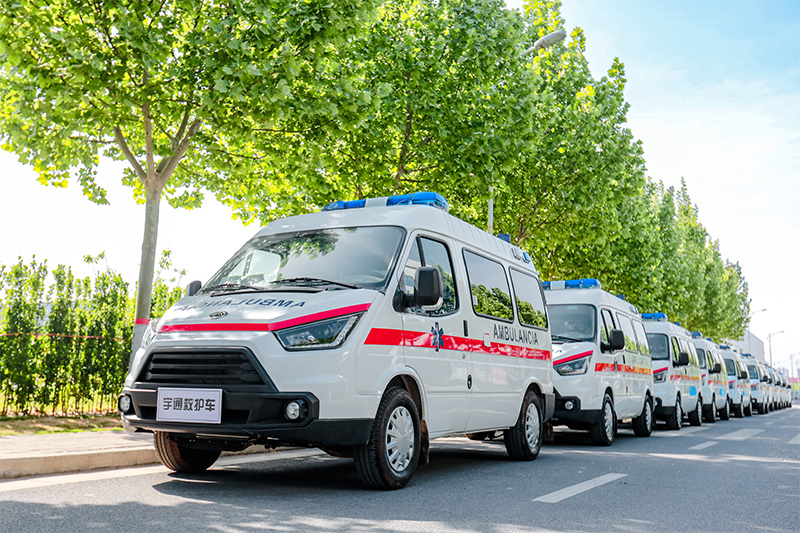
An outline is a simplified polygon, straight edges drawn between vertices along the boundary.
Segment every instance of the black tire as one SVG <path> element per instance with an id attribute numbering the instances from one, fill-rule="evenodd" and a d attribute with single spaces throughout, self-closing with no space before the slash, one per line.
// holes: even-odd
<path id="1" fill-rule="evenodd" d="M 697 400 L 696 408 L 692 412 L 688 414 L 688 419 L 691 426 L 700 426 L 702 423 L 702 397 L 698 395 Z"/>
<path id="2" fill-rule="evenodd" d="M 544 425 L 540 399 L 533 391 L 526 391 L 516 424 L 504 432 L 504 441 L 508 455 L 514 460 L 523 461 L 531 461 L 536 459 L 540 451 L 544 435 Z"/>
<path id="3" fill-rule="evenodd" d="M 220 450 L 207 450 L 185 447 L 170 439 L 167 433 L 163 432 L 154 432 L 154 445 L 158 456 L 162 463 L 168 468 L 176 472 L 183 473 L 195 473 L 204 471 L 214 464 L 221 454 Z"/>
<path id="4" fill-rule="evenodd" d="M 744 410 L 743 401 L 738 404 L 738 406 L 734 406 L 734 416 L 737 418 L 743 418 L 744 416 Z"/>
<path id="5" fill-rule="evenodd" d="M 633 419 L 632 424 L 635 435 L 639 437 L 648 437 L 652 434 L 654 420 L 652 402 L 652 398 L 646 397 L 642 412 L 639 416 Z"/>
<path id="6" fill-rule="evenodd" d="M 710 405 L 704 414 L 704 421 L 707 423 L 716 423 L 717 413 L 716 400 L 714 396 L 712 396 L 712 400 Z"/>
<path id="7" fill-rule="evenodd" d="M 676 400 L 676 404 L 674 409 L 670 415 L 669 414 L 666 421 L 667 429 L 674 430 L 681 430 L 683 414 L 680 396 Z"/>
<path id="8" fill-rule="evenodd" d="M 764 415 L 766 414 L 766 410 L 763 402 L 759 404 L 757 404 L 757 411 L 759 415 Z"/>
<path id="9" fill-rule="evenodd" d="M 726 400 L 724 409 L 719 411 L 720 419 L 726 421 L 730 419 L 730 404 L 728 400 Z"/>
<path id="10" fill-rule="evenodd" d="M 749 416 L 748 417 L 753 415 L 752 403 L 748 403 L 744 408 L 744 412 L 745 416 Z"/>
<path id="11" fill-rule="evenodd" d="M 589 431 L 590 440 L 593 444 L 601 446 L 610 446 L 613 442 L 615 438 L 617 429 L 617 422 L 612 400 L 610 396 L 606 393 L 604 397 L 601 412 L 600 420 L 590 426 Z"/>
<path id="12" fill-rule="evenodd" d="M 401 489 L 409 482 L 418 464 L 420 456 L 420 425 L 417 407 L 408 392 L 398 387 L 392 387 L 386 391 L 380 402 L 372 428 L 368 444 L 354 448 L 354 456 L 356 469 L 361 481 L 369 487 L 385 490 Z"/>

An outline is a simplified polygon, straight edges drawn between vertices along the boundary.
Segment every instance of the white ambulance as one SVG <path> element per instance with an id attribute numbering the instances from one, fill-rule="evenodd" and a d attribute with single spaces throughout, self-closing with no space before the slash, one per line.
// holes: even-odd
<path id="1" fill-rule="evenodd" d="M 573 280 L 543 282 L 553 343 L 554 384 L 556 401 L 553 424 L 589 431 L 590 440 L 596 445 L 609 445 L 614 441 L 618 423 L 631 419 L 635 435 L 646 437 L 652 433 L 654 400 L 650 353 L 645 331 L 637 310 L 634 306 L 602 289 L 597 279 L 577 279 Z"/>
<path id="2" fill-rule="evenodd" d="M 701 372 L 695 348 L 688 331 L 678 324 L 669 322 L 665 313 L 644 313 L 642 316 L 651 352 L 652 366 L 656 399 L 656 418 L 665 419 L 669 429 L 677 430 L 681 428 L 684 413 L 688 413 L 689 424 L 697 426 L 702 424 Z"/>
<path id="3" fill-rule="evenodd" d="M 728 382 L 724 362 L 720 353 L 718 345 L 707 338 L 705 340 L 700 332 L 692 332 L 692 341 L 695 347 L 701 370 L 701 394 L 703 406 L 703 421 L 710 423 L 716 422 L 717 414 L 723 420 L 728 420 L 730 416 L 728 408 Z"/>
<path id="4" fill-rule="evenodd" d="M 768 382 L 769 377 L 765 366 L 749 354 L 742 354 L 744 362 L 747 368 L 750 382 L 751 407 L 759 414 L 766 414 L 768 411 L 767 405 L 769 398 Z"/>
<path id="5" fill-rule="evenodd" d="M 724 345 L 720 345 L 721 352 L 724 360 L 728 377 L 729 387 L 729 392 L 730 410 L 736 417 L 740 418 L 751 415 L 752 411 L 750 391 L 750 379 L 745 362 L 738 352 L 733 351 L 730 346 Z"/>
<path id="6" fill-rule="evenodd" d="M 202 471 L 213 464 L 222 451 L 285 444 L 314 445 L 334 455 L 354 457 L 358 476 L 370 487 L 389 489 L 404 487 L 421 461 L 426 462 L 430 438 L 485 431 L 502 431 L 509 455 L 516 460 L 534 460 L 541 448 L 544 424 L 554 409 L 550 336 L 541 285 L 528 253 L 448 214 L 446 199 L 432 192 L 396 196 L 328 204 L 321 212 L 275 220 L 257 233 L 202 288 L 194 281 L 186 295 L 153 324 L 134 357 L 118 404 L 126 430 L 154 432 L 155 447 L 164 465 L 176 471 Z"/>

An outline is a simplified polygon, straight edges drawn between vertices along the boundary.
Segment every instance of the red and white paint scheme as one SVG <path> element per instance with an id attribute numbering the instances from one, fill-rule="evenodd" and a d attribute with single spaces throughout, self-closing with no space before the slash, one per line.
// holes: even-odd
<path id="1" fill-rule="evenodd" d="M 653 423 L 653 411 L 655 403 L 649 345 L 638 311 L 632 304 L 603 290 L 598 279 L 586 279 L 544 282 L 545 293 L 553 345 L 554 387 L 557 394 L 553 425 L 566 425 L 572 429 L 588 430 L 592 442 L 598 445 L 609 445 L 614 441 L 618 423 L 631 421 L 636 435 L 645 437 L 651 435 Z"/>
<path id="2" fill-rule="evenodd" d="M 503 435 L 510 455 L 519 460 L 534 460 L 541 446 L 544 424 L 554 409 L 550 334 L 541 286 L 530 256 L 519 248 L 447 214 L 447 202 L 435 192 L 328 204 L 321 212 L 276 220 L 259 231 L 201 289 L 197 283 L 160 319 L 151 323 L 142 346 L 133 358 L 119 405 L 126 429 L 153 431 L 160 458 L 177 471 L 201 470 L 211 466 L 221 450 L 241 449 L 254 444 L 314 445 L 337 456 L 353 456 L 361 479 L 370 486 L 388 490 L 407 484 L 419 461 L 426 461 L 429 439 L 462 434 L 488 439 Z"/>
<path id="3" fill-rule="evenodd" d="M 698 426 L 702 424 L 702 377 L 695 347 L 688 331 L 676 323 L 669 322 L 665 313 L 643 313 L 642 317 L 651 350 L 652 366 L 656 399 L 656 417 L 665 420 L 669 429 L 680 430 L 685 413 L 691 425 Z"/>
<path id="4" fill-rule="evenodd" d="M 703 418 L 705 422 L 714 423 L 717 417 L 727 421 L 730 416 L 728 397 L 728 380 L 724 362 L 718 345 L 707 338 L 703 338 L 701 332 L 692 332 L 692 343 L 694 344 L 701 370 L 701 393 L 703 409 Z"/>

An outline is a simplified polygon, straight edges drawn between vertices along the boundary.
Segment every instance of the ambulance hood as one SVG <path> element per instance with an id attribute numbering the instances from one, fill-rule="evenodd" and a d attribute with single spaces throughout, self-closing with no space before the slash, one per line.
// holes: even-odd
<path id="1" fill-rule="evenodd" d="M 179 300 L 165 313 L 158 326 L 158 333 L 186 331 L 235 330 L 274 330 L 293 325 L 367 310 L 380 293 L 374 290 L 362 289 L 347 289 L 343 290 L 327 290 L 316 292 L 287 291 L 273 292 L 244 292 L 229 294 L 199 294 Z"/>
<path id="2" fill-rule="evenodd" d="M 587 342 L 577 342 L 554 345 L 553 348 L 553 364 L 556 365 L 560 362 L 566 362 L 567 360 L 576 359 L 593 354 L 596 347 L 595 343 Z"/>

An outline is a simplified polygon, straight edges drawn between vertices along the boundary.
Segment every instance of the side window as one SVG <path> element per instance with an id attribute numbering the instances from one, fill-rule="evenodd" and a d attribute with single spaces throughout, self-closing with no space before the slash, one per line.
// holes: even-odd
<path id="1" fill-rule="evenodd" d="M 687 347 L 690 359 L 690 363 L 693 365 L 699 366 L 699 362 L 695 347 L 693 343 L 689 341 L 684 341 Z"/>
<path id="2" fill-rule="evenodd" d="M 637 351 L 636 339 L 631 321 L 628 317 L 617 313 L 616 317 L 622 331 L 623 331 L 625 339 L 625 349 L 629 351 Z"/>
<path id="3" fill-rule="evenodd" d="M 508 321 L 513 321 L 513 308 L 511 300 L 510 291 L 504 268 L 500 263 L 483 257 L 465 249 L 464 256 L 471 292 L 473 308 L 476 314 L 495 317 Z"/>
<path id="4" fill-rule="evenodd" d="M 417 307 L 408 308 L 409 312 L 431 316 L 438 316 L 450 314 L 456 311 L 458 307 L 458 303 L 452 264 L 449 252 L 444 243 L 420 236 L 416 241 L 411 251 L 403 273 L 403 284 L 407 294 L 413 294 L 414 286 L 414 276 L 417 268 L 424 266 L 437 267 L 441 273 L 443 285 L 443 303 L 439 310 L 426 312 Z"/>
<path id="5" fill-rule="evenodd" d="M 705 349 L 695 347 L 696 352 L 699 363 L 701 368 L 712 368 L 713 364 L 711 360 L 711 352 L 706 353 Z"/>
<path id="6" fill-rule="evenodd" d="M 545 329 L 547 328 L 547 316 L 540 286 L 538 280 L 534 277 L 530 275 L 514 269 L 510 269 L 510 275 L 514 292 L 520 324 Z"/>
<path id="7" fill-rule="evenodd" d="M 613 319 L 611 312 L 607 309 L 603 309 L 601 312 L 601 341 L 605 343 L 610 343 L 610 332 L 612 329 L 616 329 L 616 325 Z"/>
<path id="8" fill-rule="evenodd" d="M 672 353 L 672 360 L 677 363 L 678 361 L 678 357 L 681 350 L 678 343 L 678 339 L 674 337 L 671 337 Z"/>
<path id="9" fill-rule="evenodd" d="M 642 323 L 640 321 L 633 319 L 633 324 L 637 339 L 637 343 L 640 353 L 644 355 L 650 355 L 650 350 L 648 341 L 647 336 Z"/>

